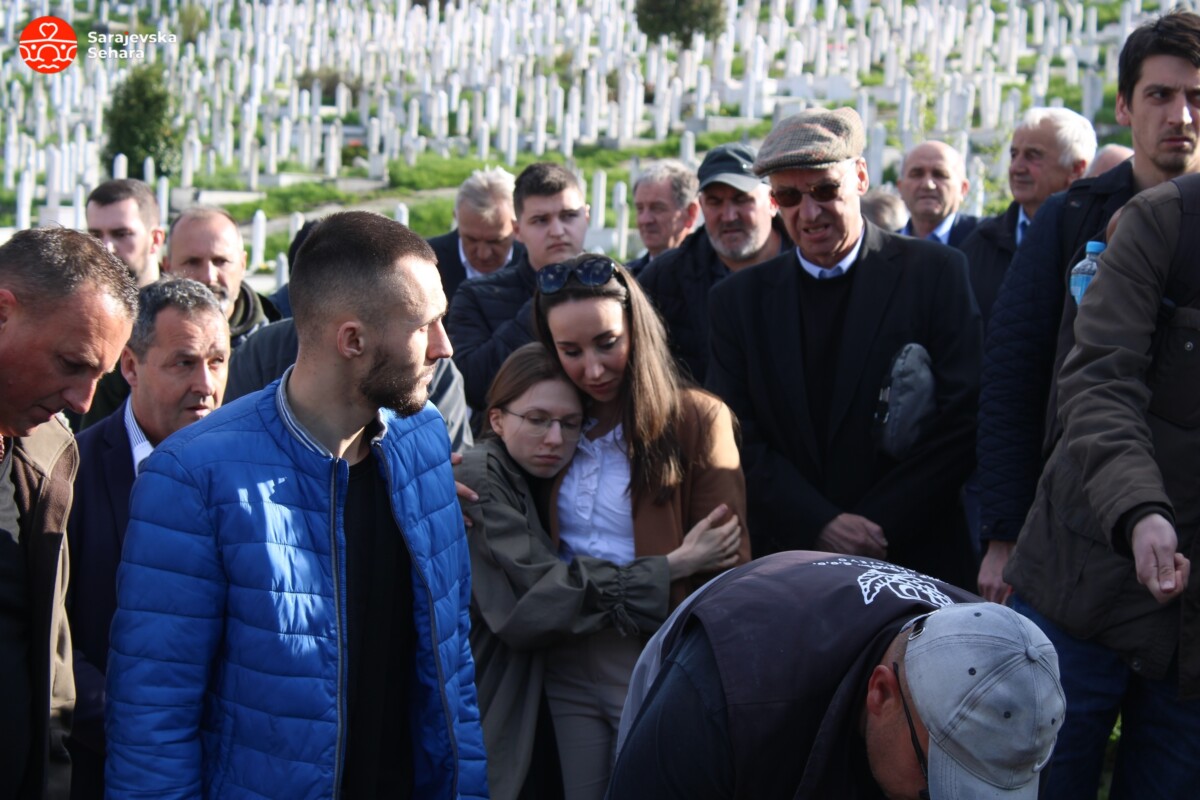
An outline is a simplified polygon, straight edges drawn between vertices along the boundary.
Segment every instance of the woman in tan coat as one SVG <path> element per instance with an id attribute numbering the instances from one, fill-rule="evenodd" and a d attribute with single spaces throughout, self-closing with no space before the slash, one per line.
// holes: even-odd
<path id="1" fill-rule="evenodd" d="M 552 480 L 569 463 L 584 423 L 581 395 L 562 373 L 556 357 L 536 342 L 516 350 L 500 369 L 488 393 L 485 430 L 479 445 L 465 454 L 455 476 L 478 493 L 478 500 L 463 503 L 472 525 L 467 534 L 472 563 L 472 646 L 488 762 L 489 784 L 493 800 L 563 796 L 550 726 L 541 725 L 545 650 L 567 640 L 613 629 L 636 642 L 659 626 L 668 613 L 671 582 L 724 566 L 735 557 L 740 540 L 737 522 L 723 509 L 694 527 L 678 546 L 665 554 L 640 557 L 621 564 L 585 556 L 563 561 L 539 517 L 535 493 L 546 494 Z"/>
<path id="2" fill-rule="evenodd" d="M 572 462 L 556 479 L 547 507 L 550 532 L 562 558 L 594 557 L 620 564 L 645 556 L 665 555 L 681 545 L 693 525 L 745 520 L 745 489 L 732 414 L 718 398 L 686 384 L 668 351 L 663 324 L 637 283 L 624 268 L 604 256 L 585 255 L 538 270 L 533 322 L 539 340 L 556 355 L 565 375 L 586 397 L 587 419 Z M 551 647 L 546 656 L 546 692 L 554 723 L 568 800 L 599 800 L 607 788 L 621 711 L 630 677 L 643 643 L 641 637 L 623 637 L 618 630 L 608 629 Z M 673 577 L 670 600 L 673 608 L 695 587 L 720 570 L 749 560 L 749 536 L 742 526 L 736 548 L 715 568 L 685 578 Z"/>

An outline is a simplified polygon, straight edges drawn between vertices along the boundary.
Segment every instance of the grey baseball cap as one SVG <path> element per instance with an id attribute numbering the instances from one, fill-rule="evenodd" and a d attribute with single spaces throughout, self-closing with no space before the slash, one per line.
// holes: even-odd
<path id="1" fill-rule="evenodd" d="M 936 800 L 982 800 L 993 797 L 1008 800 L 1037 800 L 1040 772 L 1048 764 L 1065 712 L 1065 696 L 1060 682 L 1057 655 L 1051 642 L 1033 622 L 1007 607 L 991 603 L 951 605 L 911 622 L 905 660 L 905 674 L 914 705 L 929 734 L 929 795 Z"/>
<path id="2" fill-rule="evenodd" d="M 699 188 L 701 190 L 714 183 L 724 183 L 742 192 L 750 192 L 763 183 L 753 170 L 756 153 L 755 148 L 743 143 L 731 143 L 717 146 L 708 151 L 698 170 Z"/>
<path id="3" fill-rule="evenodd" d="M 814 109 L 804 111 L 781 120 L 766 137 L 754 163 L 754 172 L 760 176 L 786 169 L 823 169 L 845 160 L 861 156 L 865 147 L 865 135 L 861 119 L 855 109 L 845 107 L 834 110 Z"/>

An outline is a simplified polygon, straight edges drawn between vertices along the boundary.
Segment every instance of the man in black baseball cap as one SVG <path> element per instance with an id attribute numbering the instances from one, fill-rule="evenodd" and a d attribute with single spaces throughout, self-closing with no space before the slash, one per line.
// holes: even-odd
<path id="1" fill-rule="evenodd" d="M 755 557 L 782 550 L 812 549 L 885 559 L 966 587 L 974 584 L 974 560 L 958 492 L 973 466 L 973 427 L 982 345 L 980 317 L 968 283 L 966 261 L 959 251 L 886 232 L 863 220 L 859 200 L 869 187 L 862 122 L 853 108 L 809 110 L 780 121 L 764 141 L 754 163 L 754 174 L 767 178 L 784 223 L 796 247 L 760 267 L 736 274 L 710 293 L 711 349 L 706 386 L 720 395 L 741 420 L 752 546 Z M 914 342 L 928 351 L 935 403 L 914 444 L 901 453 L 886 447 L 888 408 L 880 409 L 880 398 L 899 349 Z"/>
<path id="2" fill-rule="evenodd" d="M 766 183 L 753 172 L 756 150 L 744 142 L 719 145 L 708 152 L 698 170 L 700 205 L 705 225 L 686 238 L 679 247 L 656 258 L 639 276 L 639 280 L 658 308 L 668 328 L 672 352 L 698 383 L 704 382 L 707 369 L 709 328 L 707 298 L 709 289 L 730 274 L 773 258 L 791 247 Z"/>

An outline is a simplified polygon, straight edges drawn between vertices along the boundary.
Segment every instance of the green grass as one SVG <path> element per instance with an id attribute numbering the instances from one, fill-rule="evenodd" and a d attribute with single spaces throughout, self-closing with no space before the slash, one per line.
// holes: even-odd
<path id="1" fill-rule="evenodd" d="M 284 216 L 296 211 L 305 211 L 321 205 L 332 203 L 350 204 L 362 198 L 362 196 L 340 191 L 328 184 L 320 183 L 305 183 L 268 190 L 263 200 L 225 206 L 227 211 L 237 220 L 250 220 L 258 209 L 262 209 L 268 218 Z"/>
<path id="2" fill-rule="evenodd" d="M 409 226 L 413 231 L 426 238 L 442 234 L 452 229 L 454 202 L 452 198 L 436 198 L 415 203 L 409 205 Z"/>
<path id="3" fill-rule="evenodd" d="M 274 259 L 281 253 L 286 255 L 290 245 L 290 240 L 289 231 L 285 230 L 269 234 L 265 239 L 264 258 L 268 264 L 268 271 L 274 272 Z M 251 248 L 246 247 L 248 254 Z"/>
<path id="4" fill-rule="evenodd" d="M 1071 87 L 1067 83 L 1065 77 L 1058 75 L 1052 75 L 1049 80 L 1046 95 L 1047 103 L 1054 98 L 1062 98 L 1066 107 L 1077 110 L 1082 108 L 1082 82 Z"/>
<path id="5" fill-rule="evenodd" d="M 239 191 L 245 189 L 245 182 L 236 166 L 218 167 L 212 176 L 203 171 L 199 171 L 193 175 L 193 186 L 198 189 L 213 190 Z"/>
<path id="6" fill-rule="evenodd" d="M 16 190 L 10 190 L 0 189 L 0 227 L 11 227 L 15 226 L 16 197 Z"/>

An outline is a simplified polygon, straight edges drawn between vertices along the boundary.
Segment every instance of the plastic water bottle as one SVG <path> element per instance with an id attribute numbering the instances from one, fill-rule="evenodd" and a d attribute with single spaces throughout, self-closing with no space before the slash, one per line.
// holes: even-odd
<path id="1" fill-rule="evenodd" d="M 1098 257 L 1106 248 L 1106 243 L 1098 241 L 1089 241 L 1086 246 L 1086 256 L 1071 269 L 1069 281 L 1069 289 L 1077 305 L 1081 302 L 1085 292 L 1097 271 Z"/>

